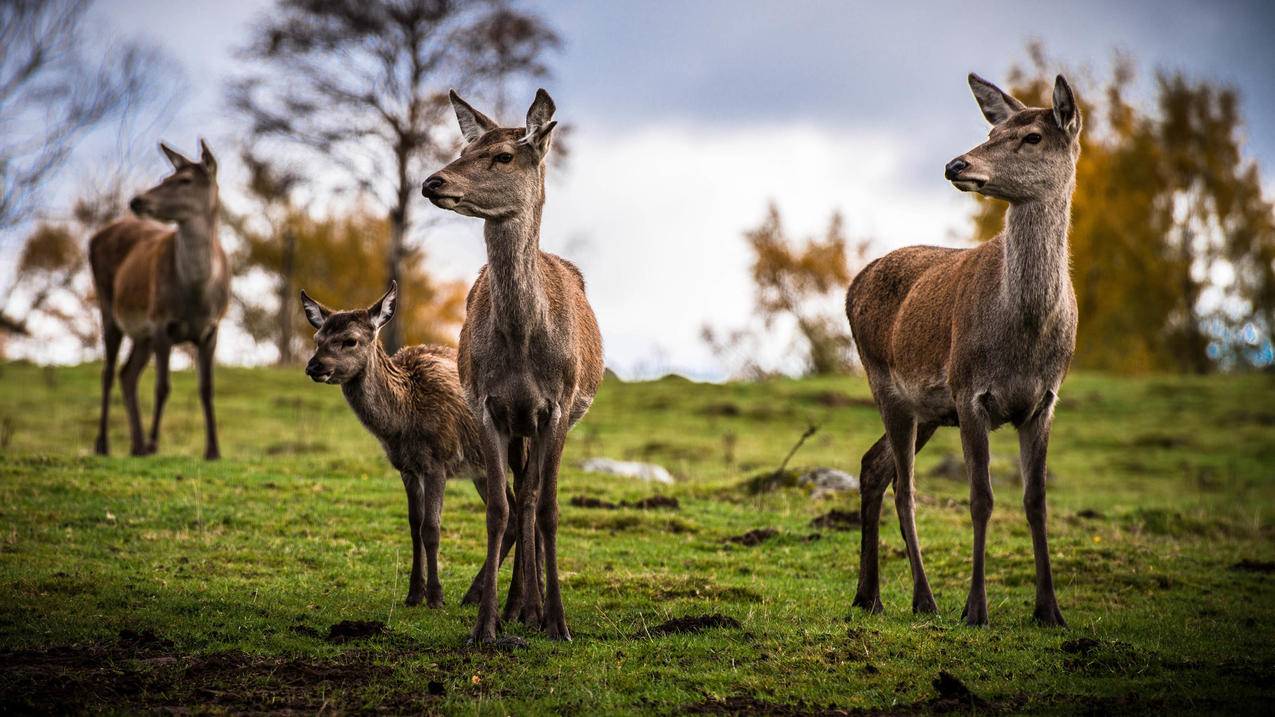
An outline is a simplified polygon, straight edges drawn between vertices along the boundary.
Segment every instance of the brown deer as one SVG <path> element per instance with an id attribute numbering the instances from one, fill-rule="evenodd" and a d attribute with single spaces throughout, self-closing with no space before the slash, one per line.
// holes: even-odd
<path id="1" fill-rule="evenodd" d="M 854 606 L 879 612 L 878 532 L 882 495 L 893 477 L 895 502 L 913 578 L 913 611 L 937 611 L 924 570 L 914 518 L 914 457 L 940 425 L 959 425 L 969 482 L 973 535 L 972 582 L 962 617 L 970 626 L 988 623 L 984 573 L 986 531 L 993 505 L 987 433 L 1008 421 L 1018 429 L 1024 488 L 1024 505 L 1033 540 L 1036 572 L 1035 619 L 1049 625 L 1065 625 L 1055 597 L 1046 538 L 1046 450 L 1056 399 L 1074 350 L 1078 311 L 1069 274 L 1067 236 L 1082 119 L 1071 89 L 1063 76 L 1057 76 L 1051 109 L 1030 108 L 972 73 L 968 81 L 986 119 L 993 125 L 987 141 L 945 165 L 945 177 L 958 188 L 1009 202 L 1005 231 L 977 248 L 959 249 L 916 246 L 895 251 L 869 264 L 854 280 L 847 294 L 846 311 L 886 432 L 863 457 L 861 473 L 862 560 Z"/>
<path id="2" fill-rule="evenodd" d="M 412 567 L 406 604 L 413 607 L 424 601 L 431 608 L 443 606 L 443 592 L 438 576 L 438 557 L 444 489 L 448 477 L 462 475 L 472 478 L 481 498 L 486 496 L 478 426 L 461 390 L 454 348 L 422 345 L 405 347 L 388 357 L 379 340 L 380 329 L 394 316 L 397 300 L 397 285 L 394 281 L 385 295 L 365 310 L 333 311 L 301 292 L 301 300 L 308 322 L 316 328 L 316 349 L 304 371 L 315 382 L 341 385 L 344 397 L 364 426 L 380 441 L 391 464 L 400 472 L 407 493 L 409 525 L 413 550 Z M 463 602 L 478 602 L 482 575 L 480 570 Z M 510 550 L 511 539 L 502 548 L 501 557 Z M 521 473 L 522 464 L 515 464 L 515 476 Z"/>
<path id="3" fill-rule="evenodd" d="M 604 368 L 600 332 L 586 296 L 582 273 L 568 261 L 538 249 L 547 157 L 556 122 L 551 119 L 556 107 L 542 88 L 528 110 L 525 128 L 503 128 L 452 93 L 450 97 L 466 142 L 458 158 L 423 182 L 423 195 L 438 207 L 485 220 L 484 231 L 488 261 L 470 292 L 459 347 L 459 374 L 472 409 L 480 421 L 488 490 L 487 515 L 488 550 L 479 614 L 471 639 L 479 643 L 496 640 L 496 568 L 508 517 L 505 468 L 509 454 L 528 450 L 526 474 L 516 487 L 514 528 L 518 531 L 515 576 L 504 618 L 541 626 L 549 638 L 570 640 L 557 573 L 557 485 L 559 465 L 567 431 L 586 414 L 601 382 Z M 541 550 L 543 554 L 545 595 L 539 593 Z M 520 581 L 521 601 L 512 599 Z"/>
<path id="4" fill-rule="evenodd" d="M 219 323 L 226 312 L 230 295 L 230 269 L 218 238 L 219 206 L 216 159 L 201 139 L 201 162 L 193 162 L 161 142 L 160 146 L 175 171 L 156 186 L 132 199 L 129 206 L 139 218 L 123 218 L 102 229 L 90 239 L 89 256 L 102 319 L 105 355 L 102 379 L 102 402 L 96 453 L 108 454 L 108 418 L 112 381 L 122 339 L 127 334 L 133 346 L 119 374 L 131 432 L 133 456 L 153 453 L 157 450 L 161 417 L 169 391 L 169 357 L 173 346 L 187 341 L 196 345 L 199 387 L 206 428 L 205 459 L 220 458 L 213 404 L 213 363 Z M 149 439 L 144 441 L 137 398 L 137 382 L 152 352 L 157 364 L 154 413 Z M 177 223 L 175 229 L 159 222 Z"/>

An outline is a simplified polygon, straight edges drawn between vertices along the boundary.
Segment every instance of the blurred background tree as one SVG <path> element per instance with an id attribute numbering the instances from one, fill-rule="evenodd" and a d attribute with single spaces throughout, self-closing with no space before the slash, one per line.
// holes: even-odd
<path id="1" fill-rule="evenodd" d="M 290 286 L 287 298 L 238 290 L 234 298 L 240 310 L 240 326 L 254 341 L 274 343 L 290 358 L 307 356 L 312 346 L 313 329 L 300 316 L 298 292 L 302 288 L 329 307 L 343 309 L 367 307 L 385 292 L 390 279 L 384 259 L 392 240 L 390 221 L 378 213 L 362 207 L 345 214 L 316 218 L 303 208 L 288 205 L 279 215 L 270 232 L 241 232 L 242 246 L 235 259 L 236 271 L 248 281 L 264 279 Z M 453 344 L 463 320 L 467 287 L 463 281 L 442 282 L 429 275 L 421 262 L 405 261 L 399 281 L 409 281 L 415 290 L 412 302 L 399 304 L 401 324 L 407 343 Z M 279 237 L 289 237 L 287 242 L 278 241 Z"/>
<path id="2" fill-rule="evenodd" d="M 1091 81 L 1092 91 L 1079 93 L 1085 123 L 1070 239 L 1074 282 L 1080 311 L 1076 366 L 1120 372 L 1167 370 L 1200 373 L 1214 369 L 1271 364 L 1272 331 L 1275 327 L 1275 206 L 1263 195 L 1258 166 L 1242 153 L 1243 126 L 1236 90 L 1176 73 L 1158 73 L 1155 82 L 1155 112 L 1142 111 L 1128 100 L 1136 75 L 1131 59 L 1118 55 L 1105 86 Z M 1008 90 L 1030 106 L 1048 106 L 1056 65 L 1036 43 L 1028 47 L 1029 62 L 1012 70 Z M 982 242 L 1001 231 L 1006 204 L 976 196 L 973 238 Z"/>
<path id="3" fill-rule="evenodd" d="M 796 242 L 787 235 L 779 208 L 772 201 L 762 224 L 744 233 L 744 237 L 752 252 L 751 275 L 755 290 L 755 302 L 763 331 L 770 332 L 785 324 L 795 326 L 797 349 L 803 356 L 803 372 L 808 375 L 826 375 L 844 373 L 854 364 L 853 341 L 843 312 L 835 310 L 854 276 L 864 265 L 871 243 L 861 239 L 852 246 L 845 235 L 842 215 L 834 213 L 822 238 L 812 237 Z M 758 363 L 760 340 L 756 329 L 717 330 L 705 325 L 700 334 L 718 359 L 738 377 L 756 378 L 769 372 Z"/>
<path id="4" fill-rule="evenodd" d="M 340 169 L 347 186 L 371 197 L 384 211 L 389 237 L 380 256 L 384 269 L 356 277 L 361 283 L 374 276 L 398 280 L 401 306 L 430 311 L 428 284 L 417 283 L 424 274 L 407 263 L 422 260 L 421 252 L 408 243 L 420 179 L 455 151 L 455 130 L 446 92 L 453 86 L 495 102 L 514 79 L 546 77 L 545 55 L 561 45 L 557 33 L 535 14 L 519 9 L 509 0 L 342 0 L 326 2 L 279 0 L 263 18 L 243 54 L 254 70 L 229 85 L 231 104 L 249 120 L 250 135 L 277 149 L 301 147 L 322 164 Z M 406 316 L 399 315 L 381 331 L 386 346 L 391 352 L 404 345 Z"/>

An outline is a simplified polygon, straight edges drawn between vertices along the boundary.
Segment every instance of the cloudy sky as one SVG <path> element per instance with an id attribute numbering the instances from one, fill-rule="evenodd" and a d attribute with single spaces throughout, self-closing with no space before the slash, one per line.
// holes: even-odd
<path id="1" fill-rule="evenodd" d="M 550 180 L 541 245 L 581 264 L 602 326 L 609 363 L 623 375 L 638 376 L 674 370 L 700 377 L 720 377 L 722 370 L 697 337 L 703 323 L 729 328 L 749 322 L 752 311 L 742 231 L 760 222 L 768 200 L 776 201 L 794 234 L 818 233 L 834 210 L 842 211 L 851 237 L 872 237 L 876 253 L 910 243 L 958 243 L 966 230 L 970 201 L 942 180 L 943 163 L 984 139 L 986 129 L 964 81 L 971 69 L 996 82 L 1025 57 L 1024 44 L 1038 39 L 1061 64 L 1090 71 L 1072 78 L 1078 94 L 1091 89 L 1085 82 L 1104 78 L 1115 50 L 1129 52 L 1138 64 L 1144 101 L 1154 69 L 1169 69 L 1233 84 L 1242 92 L 1250 153 L 1268 168 L 1275 167 L 1275 137 L 1266 118 L 1274 116 L 1275 5 L 1263 2 L 1050 2 L 913 3 L 688 1 L 678 2 L 597 2 L 590 0 L 530 1 L 566 39 L 547 86 L 557 102 L 559 119 L 574 124 L 571 161 Z M 238 68 L 234 52 L 254 18 L 270 9 L 266 0 L 110 0 L 94 7 L 96 24 L 110 32 L 140 35 L 169 51 L 187 80 L 185 97 L 155 128 L 156 135 L 192 152 L 197 134 L 229 150 L 240 133 L 222 105 L 224 79 Z M 428 259 L 438 273 L 472 279 L 484 258 L 478 220 L 450 219 L 427 234 Z M 245 345 L 227 341 L 222 359 L 245 360 L 255 356 Z M 162 158 L 154 151 L 140 165 L 162 173 Z M 775 337 L 772 359 L 781 360 L 788 338 Z M 81 152 L 84 163 L 110 137 Z"/>

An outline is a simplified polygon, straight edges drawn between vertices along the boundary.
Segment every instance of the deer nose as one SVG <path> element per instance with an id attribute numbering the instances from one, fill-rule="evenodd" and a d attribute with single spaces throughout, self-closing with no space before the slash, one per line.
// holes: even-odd
<path id="1" fill-rule="evenodd" d="M 134 197 L 129 203 L 129 209 L 135 213 L 141 213 L 143 208 L 143 202 L 140 196 L 138 197 Z"/>
<path id="2" fill-rule="evenodd" d="M 427 198 L 434 194 L 445 185 L 445 180 L 440 176 L 436 174 L 426 179 L 422 188 L 422 194 Z"/>
<path id="3" fill-rule="evenodd" d="M 949 162 L 946 166 L 944 175 L 946 179 L 951 180 L 957 179 L 961 173 L 970 165 L 963 159 L 958 158 Z"/>

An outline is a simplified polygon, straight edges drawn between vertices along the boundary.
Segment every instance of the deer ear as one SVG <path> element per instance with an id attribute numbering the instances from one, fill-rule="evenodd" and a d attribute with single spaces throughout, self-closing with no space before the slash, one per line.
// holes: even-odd
<path id="1" fill-rule="evenodd" d="M 300 294 L 303 309 L 309 323 L 316 329 L 320 329 L 328 317 L 331 315 L 332 311 L 318 302 L 313 300 L 303 289 Z"/>
<path id="2" fill-rule="evenodd" d="M 201 162 L 209 174 L 215 176 L 217 171 L 217 160 L 202 137 L 199 141 L 201 153 Z"/>
<path id="3" fill-rule="evenodd" d="M 472 142 L 487 132 L 498 127 L 496 123 L 463 100 L 454 90 L 449 90 L 449 97 L 457 117 L 462 133 L 467 143 Z"/>
<path id="4" fill-rule="evenodd" d="M 528 135 L 532 134 L 540 128 L 548 125 L 553 116 L 556 109 L 554 102 L 547 92 L 542 88 L 537 90 L 536 95 L 527 113 L 526 124 Z"/>
<path id="5" fill-rule="evenodd" d="M 1073 92 L 1063 75 L 1059 74 L 1056 79 L 1053 95 L 1053 116 L 1057 125 L 1072 137 L 1077 136 L 1081 125 L 1080 112 L 1075 100 Z"/>
<path id="6" fill-rule="evenodd" d="M 379 329 L 391 320 L 395 314 L 397 301 L 397 282 L 392 280 L 388 291 L 375 303 L 367 309 L 374 328 Z"/>
<path id="7" fill-rule="evenodd" d="M 1017 112 L 1026 108 L 1024 104 L 995 85 L 985 80 L 974 73 L 969 73 L 968 82 L 984 116 L 990 124 L 996 125 L 1001 123 Z"/>
<path id="8" fill-rule="evenodd" d="M 535 149 L 542 159 L 548 153 L 551 143 L 552 134 L 557 125 L 557 121 L 552 121 L 531 131 L 518 142 L 529 145 Z"/>
<path id="9" fill-rule="evenodd" d="M 161 150 L 175 169 L 180 169 L 194 163 L 180 153 L 170 147 L 162 141 L 159 146 Z"/>

